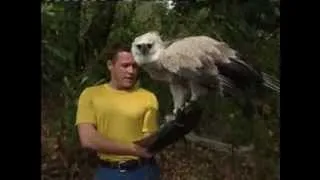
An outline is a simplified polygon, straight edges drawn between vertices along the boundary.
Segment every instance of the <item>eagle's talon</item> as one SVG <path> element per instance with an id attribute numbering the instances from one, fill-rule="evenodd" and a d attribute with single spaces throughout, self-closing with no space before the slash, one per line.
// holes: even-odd
<path id="1" fill-rule="evenodd" d="M 190 99 L 189 101 L 185 102 L 185 107 L 184 105 L 185 109 L 189 107 L 193 104 L 195 104 L 197 100 L 195 99 Z"/>
<path id="2" fill-rule="evenodd" d="M 179 108 L 179 112 L 183 112 L 186 107 L 184 104 L 183 106 Z"/>
<path id="3" fill-rule="evenodd" d="M 194 101 L 192 100 L 188 100 L 190 101 L 186 101 L 180 109 L 182 111 L 183 111 L 189 107 Z"/>
<path id="4" fill-rule="evenodd" d="M 186 103 L 185 101 L 184 107 L 186 108 L 190 106 L 191 104 L 190 100 L 189 102 L 188 100 Z"/>
<path id="5" fill-rule="evenodd" d="M 176 119 L 176 115 L 174 114 L 169 114 L 165 116 L 165 121 L 168 122 L 172 121 Z"/>

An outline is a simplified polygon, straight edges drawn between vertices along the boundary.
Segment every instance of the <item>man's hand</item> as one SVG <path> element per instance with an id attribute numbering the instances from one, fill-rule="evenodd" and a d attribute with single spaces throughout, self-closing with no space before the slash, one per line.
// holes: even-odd
<path id="1" fill-rule="evenodd" d="M 158 132 L 153 132 L 155 133 L 149 133 L 145 135 L 142 139 L 135 141 L 133 142 L 136 144 L 142 147 L 146 147 L 144 148 L 148 147 L 155 142 L 158 136 Z"/>
<path id="2" fill-rule="evenodd" d="M 133 144 L 132 146 L 132 150 L 134 155 L 137 156 L 144 158 L 151 158 L 153 155 L 147 151 L 147 149 L 136 144 Z"/>

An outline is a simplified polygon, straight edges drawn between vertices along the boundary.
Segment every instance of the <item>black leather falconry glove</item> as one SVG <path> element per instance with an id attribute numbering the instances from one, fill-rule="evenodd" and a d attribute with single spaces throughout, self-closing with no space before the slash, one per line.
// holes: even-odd
<path id="1" fill-rule="evenodd" d="M 160 129 L 157 136 L 156 140 L 148 147 L 148 151 L 152 153 L 156 153 L 162 150 L 168 146 L 175 143 L 176 142 L 180 139 L 182 138 L 197 126 L 200 120 L 202 112 L 202 109 L 199 104 L 197 101 L 193 102 L 182 111 L 178 111 L 177 115 L 175 120 L 165 123 Z"/>

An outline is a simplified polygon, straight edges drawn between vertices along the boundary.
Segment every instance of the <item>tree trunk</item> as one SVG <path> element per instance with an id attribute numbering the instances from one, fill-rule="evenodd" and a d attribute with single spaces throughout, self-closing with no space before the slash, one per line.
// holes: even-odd
<path id="1" fill-rule="evenodd" d="M 65 16 L 64 14 L 65 19 L 64 28 L 65 35 L 63 40 L 68 42 L 65 43 L 68 45 L 66 48 L 68 51 L 72 53 L 72 57 L 73 61 L 71 61 L 69 65 L 71 69 L 76 71 L 77 72 L 78 72 L 81 66 L 79 63 L 79 36 L 80 30 L 81 16 L 80 11 L 81 13 L 81 1 L 76 1 L 78 2 L 65 2 L 64 5 L 65 6 L 64 10 Z"/>
<path id="2" fill-rule="evenodd" d="M 94 16 L 90 25 L 88 29 L 84 34 L 82 38 L 82 40 L 80 44 L 81 54 L 81 59 L 82 63 L 87 65 L 91 63 L 91 61 L 96 60 L 96 58 L 102 50 L 107 44 L 107 40 L 109 35 L 111 31 L 111 29 L 114 19 L 115 10 L 117 2 L 118 1 L 99 1 L 98 4 L 98 12 Z"/>

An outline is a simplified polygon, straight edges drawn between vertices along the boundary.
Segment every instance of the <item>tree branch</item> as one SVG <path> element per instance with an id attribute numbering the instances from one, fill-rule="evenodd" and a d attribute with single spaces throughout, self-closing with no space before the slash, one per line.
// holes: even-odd
<path id="1" fill-rule="evenodd" d="M 232 151 L 232 145 L 215 140 L 199 136 L 192 132 L 191 132 L 185 136 L 188 141 L 195 143 L 200 144 L 208 148 L 213 149 L 220 152 L 230 153 L 231 155 Z M 252 145 L 248 146 L 240 146 L 240 147 L 235 149 L 235 152 L 238 153 L 245 153 L 254 150 L 254 146 Z"/>

